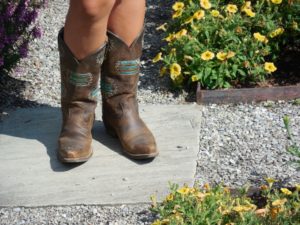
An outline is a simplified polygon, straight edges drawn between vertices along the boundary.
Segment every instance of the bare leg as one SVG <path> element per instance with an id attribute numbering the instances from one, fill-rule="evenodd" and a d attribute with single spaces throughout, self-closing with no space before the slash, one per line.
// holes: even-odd
<path id="1" fill-rule="evenodd" d="M 116 1 L 117 0 L 70 0 L 70 5 L 68 13 L 66 19 L 64 33 L 64 40 L 73 53 L 78 59 L 82 59 L 90 54 L 94 52 L 101 47 L 104 43 L 106 39 L 106 34 L 108 19 L 111 11 Z"/>
<path id="2" fill-rule="evenodd" d="M 140 33 L 142 29 L 144 24 L 145 10 L 146 5 L 145 0 L 117 0 L 111 12 L 108 23 L 108 29 L 119 36 L 129 47 L 131 44 Z"/>

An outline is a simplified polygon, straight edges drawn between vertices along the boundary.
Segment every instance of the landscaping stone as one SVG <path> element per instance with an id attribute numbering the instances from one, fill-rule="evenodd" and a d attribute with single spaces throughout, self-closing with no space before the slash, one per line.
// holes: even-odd
<path id="1" fill-rule="evenodd" d="M 168 192 L 168 182 L 193 185 L 196 168 L 196 158 L 198 151 L 198 129 L 201 117 L 201 107 L 197 105 L 176 105 L 172 106 L 141 106 L 141 114 L 156 138 L 160 155 L 152 161 L 138 161 L 130 160 L 121 153 L 121 146 L 117 139 L 106 135 L 101 119 L 101 109 L 97 108 L 96 122 L 93 131 L 93 143 L 94 155 L 89 161 L 83 164 L 63 165 L 56 159 L 57 138 L 59 134 L 61 121 L 59 108 L 46 107 L 30 109 L 20 109 L 10 113 L 0 125 L 0 156 L 1 160 L 0 169 L 0 206 L 29 206 L 33 207 L 55 205 L 91 204 L 116 204 L 150 202 L 150 194 L 157 194 L 159 200 Z M 187 147 L 183 148 L 176 148 L 179 144 Z"/>

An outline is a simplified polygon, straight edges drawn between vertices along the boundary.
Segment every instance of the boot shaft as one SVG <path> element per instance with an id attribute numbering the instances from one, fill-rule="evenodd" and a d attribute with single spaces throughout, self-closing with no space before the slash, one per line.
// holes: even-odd
<path id="1" fill-rule="evenodd" d="M 137 83 L 139 78 L 140 68 L 140 58 L 142 54 L 143 40 L 143 32 L 141 32 L 137 38 L 133 42 L 129 47 L 120 37 L 119 37 L 111 32 L 108 32 L 108 47 L 107 54 L 102 66 L 102 75 L 101 84 L 102 96 L 104 100 L 124 94 L 130 95 L 131 97 L 135 97 L 137 89 Z"/>
<path id="2" fill-rule="evenodd" d="M 105 44 L 101 47 L 94 53 L 88 56 L 81 60 L 76 59 L 76 58 L 68 47 L 64 41 L 63 36 L 63 29 L 60 30 L 58 37 L 58 44 L 60 59 L 61 79 L 62 103 L 66 102 L 77 101 L 96 101 L 99 91 L 100 68 L 104 59 L 105 51 Z"/>

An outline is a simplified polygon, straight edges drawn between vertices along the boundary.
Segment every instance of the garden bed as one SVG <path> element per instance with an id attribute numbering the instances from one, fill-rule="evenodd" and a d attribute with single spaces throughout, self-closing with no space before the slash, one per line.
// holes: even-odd
<path id="1" fill-rule="evenodd" d="M 295 99 L 300 98 L 300 67 L 299 63 L 300 51 L 298 46 L 292 50 L 287 50 L 281 55 L 279 63 L 279 71 L 264 82 L 261 82 L 255 85 L 237 85 L 232 88 L 228 89 L 224 89 L 208 90 L 202 89 L 200 83 L 198 83 L 196 93 L 196 100 L 198 104 L 208 104 L 212 103 L 216 104 L 239 103 L 247 103 L 264 101 L 291 100 Z"/>

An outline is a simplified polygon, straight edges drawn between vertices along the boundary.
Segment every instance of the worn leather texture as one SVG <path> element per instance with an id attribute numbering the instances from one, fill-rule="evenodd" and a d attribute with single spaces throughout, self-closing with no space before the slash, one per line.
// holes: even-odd
<path id="1" fill-rule="evenodd" d="M 142 53 L 143 41 L 143 34 L 142 32 L 130 46 L 127 46 L 118 36 L 108 31 L 108 48 L 106 57 L 102 65 L 101 89 L 103 105 L 102 104 L 103 116 L 103 121 L 106 128 L 109 133 L 118 137 L 122 145 L 125 154 L 132 158 L 142 159 L 155 157 L 158 153 L 156 143 L 153 135 L 140 117 L 137 102 L 137 85 L 139 77 L 140 67 L 140 58 Z"/>
<path id="2" fill-rule="evenodd" d="M 62 126 L 58 142 L 58 157 L 63 162 L 82 162 L 86 161 L 91 157 L 92 153 L 91 145 L 92 139 L 91 131 L 95 116 L 95 110 L 97 103 L 97 97 L 100 91 L 99 83 L 100 75 L 100 68 L 104 58 L 106 45 L 105 45 L 100 48 L 94 53 L 81 60 L 76 59 L 64 41 L 63 36 L 63 29 L 59 32 L 58 39 L 58 43 L 60 58 L 61 80 L 61 100 L 62 122 Z"/>

